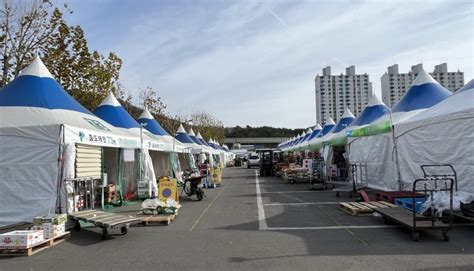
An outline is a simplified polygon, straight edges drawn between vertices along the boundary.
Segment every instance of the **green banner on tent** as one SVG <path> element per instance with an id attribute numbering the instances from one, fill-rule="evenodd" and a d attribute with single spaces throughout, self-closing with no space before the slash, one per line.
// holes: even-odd
<path id="1" fill-rule="evenodd" d="M 375 135 L 391 132 L 392 127 L 390 119 L 382 122 L 365 127 L 355 129 L 347 132 L 347 136 L 350 137 L 359 137 Z"/>
<path id="2" fill-rule="evenodd" d="M 328 141 L 329 145 L 336 146 L 343 146 L 347 144 L 347 138 L 344 134 L 343 136 L 339 136 L 335 137 L 332 138 Z"/>

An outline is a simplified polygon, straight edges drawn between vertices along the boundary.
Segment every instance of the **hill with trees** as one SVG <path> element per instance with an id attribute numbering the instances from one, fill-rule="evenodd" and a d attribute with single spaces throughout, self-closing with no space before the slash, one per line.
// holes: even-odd
<path id="1" fill-rule="evenodd" d="M 254 127 L 249 126 L 243 127 L 238 126 L 234 127 L 225 127 L 225 137 L 232 138 L 239 138 L 262 137 L 292 137 L 301 133 L 306 129 L 296 129 L 280 128 L 268 127 L 270 126 Z"/>

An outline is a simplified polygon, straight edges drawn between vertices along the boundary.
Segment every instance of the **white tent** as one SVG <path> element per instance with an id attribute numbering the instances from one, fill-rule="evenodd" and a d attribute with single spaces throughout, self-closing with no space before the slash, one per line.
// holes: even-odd
<path id="1" fill-rule="evenodd" d="M 311 138 L 308 144 L 311 151 L 318 151 L 322 148 L 323 142 L 323 137 L 329 133 L 335 126 L 336 125 L 334 121 L 331 117 L 328 117 L 321 131 L 312 139 Z"/>
<path id="2" fill-rule="evenodd" d="M 100 166 L 78 168 L 76 161 L 76 153 L 73 147 L 78 144 L 82 146 L 105 146 L 119 148 L 138 148 L 140 143 L 139 139 L 117 129 L 98 118 L 67 94 L 55 80 L 39 58 L 36 58 L 30 65 L 23 70 L 17 78 L 0 90 L 0 225 L 6 225 L 19 222 L 30 222 L 33 217 L 54 213 L 59 209 L 64 210 L 66 204 L 65 191 L 57 187 L 64 188 L 63 179 L 79 176 L 92 176 L 100 178 L 101 172 Z"/>
<path id="3" fill-rule="evenodd" d="M 397 165 L 397 155 L 394 149 L 394 139 L 391 131 L 393 126 L 397 131 L 397 126 L 404 121 L 424 111 L 448 97 L 451 93 L 437 82 L 425 71 L 421 70 L 409 89 L 406 92 L 399 102 L 394 105 L 390 114 L 385 114 L 368 124 L 360 127 L 353 128 L 348 127 L 349 133 L 363 136 L 355 139 L 350 139 L 349 160 L 351 164 L 359 164 L 365 167 L 366 174 L 369 187 L 385 190 L 394 190 L 405 189 L 399 182 L 399 174 L 401 173 Z M 358 123 L 356 119 L 353 123 Z"/>
<path id="4" fill-rule="evenodd" d="M 163 151 L 176 152 L 189 152 L 189 148 L 173 138 L 173 137 L 169 135 L 155 119 L 152 115 L 146 107 L 140 116 L 137 121 L 145 128 L 145 134 L 150 137 L 160 141 L 162 144 Z"/>
<path id="5" fill-rule="evenodd" d="M 397 125 L 395 131 L 396 141 L 398 146 L 401 176 L 401 179 L 407 188 L 414 180 L 423 176 L 419 165 L 428 164 L 451 164 L 457 172 L 458 178 L 458 189 L 462 191 L 467 191 L 474 194 L 474 181 L 472 174 L 474 171 L 474 80 L 472 80 L 466 86 L 451 96 L 423 112 Z"/>

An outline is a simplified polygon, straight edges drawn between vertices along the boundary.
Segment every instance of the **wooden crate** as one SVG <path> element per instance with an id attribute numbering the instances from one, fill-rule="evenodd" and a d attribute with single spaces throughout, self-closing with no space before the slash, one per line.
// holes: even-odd
<path id="1" fill-rule="evenodd" d="M 387 202 L 381 201 L 373 201 L 369 202 L 341 202 L 340 205 L 340 209 L 349 214 L 355 216 L 364 215 L 368 215 L 374 212 L 374 209 L 381 208 L 389 208 L 396 207 L 396 205 Z"/>
<path id="2" fill-rule="evenodd" d="M 61 235 L 54 238 L 48 239 L 45 240 L 29 248 L 18 248 L 0 247 L 0 256 L 5 256 L 9 257 L 16 256 L 30 256 L 61 243 L 68 239 L 70 236 L 70 232 L 65 232 L 65 233 Z"/>

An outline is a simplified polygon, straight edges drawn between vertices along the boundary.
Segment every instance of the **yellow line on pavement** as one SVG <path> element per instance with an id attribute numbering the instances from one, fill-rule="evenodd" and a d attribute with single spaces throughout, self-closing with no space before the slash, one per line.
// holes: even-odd
<path id="1" fill-rule="evenodd" d="M 360 242 L 361 243 L 366 246 L 369 244 L 363 240 L 363 239 L 356 235 L 353 231 L 348 228 L 344 227 L 341 223 L 324 210 L 321 206 L 317 206 L 321 211 L 324 214 L 328 217 L 335 223 L 339 226 L 350 235 Z"/>
<path id="2" fill-rule="evenodd" d="M 225 189 L 228 186 L 224 186 L 218 193 L 214 198 L 203 211 L 199 217 L 195 222 L 192 227 L 191 227 L 189 231 L 193 231 L 202 218 L 208 210 L 214 203 L 216 200 Z"/>

